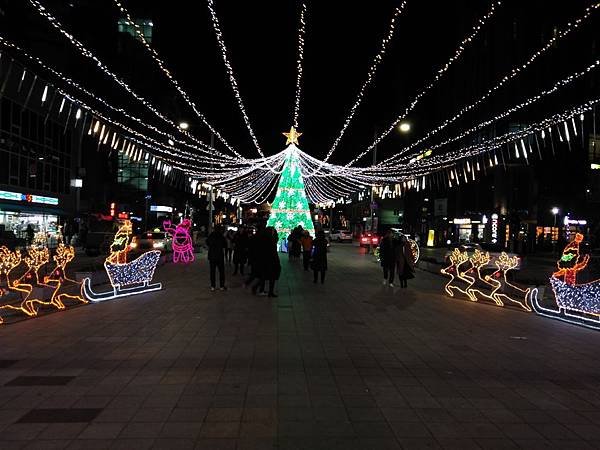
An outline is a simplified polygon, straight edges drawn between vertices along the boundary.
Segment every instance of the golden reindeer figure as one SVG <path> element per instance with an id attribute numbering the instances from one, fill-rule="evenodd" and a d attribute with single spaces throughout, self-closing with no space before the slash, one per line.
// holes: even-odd
<path id="1" fill-rule="evenodd" d="M 467 289 L 475 298 L 479 299 L 479 296 L 484 297 L 494 302 L 499 306 L 503 306 L 503 303 L 494 296 L 483 291 L 478 287 L 474 287 L 478 280 L 482 284 L 491 289 L 495 289 L 495 285 L 491 283 L 486 279 L 488 277 L 482 277 L 481 270 L 484 267 L 488 265 L 491 259 L 489 252 L 483 252 L 478 249 L 476 249 L 471 258 L 470 256 L 470 261 L 474 271 L 475 271 L 476 277 L 473 284 Z"/>
<path id="2" fill-rule="evenodd" d="M 467 276 L 465 271 L 461 269 L 461 266 L 469 261 L 469 257 L 467 252 L 462 252 L 456 247 L 452 252 L 449 257 L 451 265 L 441 270 L 442 274 L 450 276 L 450 281 L 445 285 L 444 289 L 449 296 L 454 297 L 453 289 L 464 294 L 472 301 L 478 300 L 469 292 L 465 289 L 463 289 L 452 283 L 456 280 L 460 280 L 464 282 L 470 287 L 474 282 L 474 278 Z"/>
<path id="3" fill-rule="evenodd" d="M 32 303 L 37 303 L 41 305 L 53 306 L 61 310 L 65 308 L 63 300 L 70 299 L 85 303 L 89 302 L 79 295 L 74 295 L 62 291 L 66 283 L 71 283 L 79 286 L 81 283 L 68 277 L 66 273 L 66 267 L 73 259 L 75 255 L 74 247 L 60 243 L 57 248 L 53 259 L 55 263 L 55 267 L 50 274 L 44 278 L 44 285 L 54 289 L 50 301 L 32 300 Z"/>
<path id="4" fill-rule="evenodd" d="M 21 264 L 22 258 L 19 250 L 11 251 L 3 245 L 0 249 L 0 279 L 5 277 L 6 283 L 6 291 L 2 291 L 2 294 L 11 292 L 18 292 L 20 296 L 25 293 L 25 299 L 21 301 L 20 307 L 8 304 L 0 306 L 0 310 L 13 310 L 20 311 L 30 317 L 37 315 L 37 312 L 29 302 L 28 298 L 33 289 L 33 286 L 25 283 L 19 285 L 18 281 L 11 282 L 10 277 L 10 273 Z M 3 319 L 0 316 L 0 323 L 3 323 Z"/>
<path id="5" fill-rule="evenodd" d="M 24 275 L 15 282 L 15 284 L 21 284 L 25 281 L 31 283 L 35 280 L 35 284 L 40 284 L 39 273 L 41 267 L 48 263 L 50 258 L 48 247 L 38 247 L 32 246 L 28 248 L 28 255 L 23 258 L 23 260 L 28 268 Z"/>
<path id="6" fill-rule="evenodd" d="M 531 308 L 528 304 L 528 299 L 531 288 L 523 289 L 511 283 L 507 280 L 507 274 L 518 266 L 519 261 L 517 256 L 509 257 L 506 252 L 502 252 L 495 262 L 497 269 L 492 275 L 486 275 L 485 280 L 495 288 L 491 291 L 491 295 L 499 306 L 504 306 L 504 302 L 503 299 L 517 304 L 527 311 L 531 311 Z M 524 295 L 522 299 L 514 298 L 505 293 L 499 293 L 500 289 L 505 292 L 507 286 Z"/>

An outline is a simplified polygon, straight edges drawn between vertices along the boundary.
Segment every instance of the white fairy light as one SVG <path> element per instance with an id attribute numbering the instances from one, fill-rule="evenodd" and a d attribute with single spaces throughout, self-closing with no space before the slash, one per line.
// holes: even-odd
<path id="1" fill-rule="evenodd" d="M 294 109 L 292 122 L 293 122 L 295 128 L 299 128 L 298 121 L 302 88 L 303 67 L 304 49 L 306 29 L 306 20 L 305 18 L 307 10 L 306 2 L 301 2 L 301 8 L 298 31 L 297 54 L 296 68 L 297 72 L 296 77 L 296 85 Z"/>
<path id="2" fill-rule="evenodd" d="M 71 34 L 64 29 L 59 21 L 43 7 L 38 0 L 28 0 L 36 9 L 39 14 L 44 18 L 76 48 L 81 55 L 93 61 L 97 67 L 107 76 L 132 96 L 145 107 L 162 120 L 178 131 L 197 143 L 202 144 L 199 140 L 189 133 L 179 128 L 176 123 L 162 114 L 149 102 L 143 97 L 133 90 L 126 82 L 109 70 L 105 64 Z M 239 158 L 242 156 L 234 150 L 232 147 L 227 145 L 225 146 Z"/>
<path id="3" fill-rule="evenodd" d="M 497 91 L 509 81 L 519 75 L 522 71 L 533 63 L 536 59 L 547 51 L 554 47 L 559 40 L 563 39 L 575 30 L 579 28 L 584 21 L 589 18 L 594 11 L 600 7 L 600 2 L 599 2 L 585 9 L 584 14 L 572 23 L 569 23 L 565 29 L 558 32 L 541 47 L 532 54 L 524 64 L 514 66 L 510 72 L 501 77 L 499 82 L 491 88 L 482 96 L 474 102 L 462 108 L 450 118 L 446 120 L 440 125 L 429 132 L 422 138 L 412 144 L 401 150 L 393 156 L 387 159 L 380 164 L 383 165 L 395 159 L 423 142 L 439 132 L 449 125 L 457 120 L 467 112 L 475 108 Z M 597 61 L 584 71 L 567 78 L 557 84 L 561 87 L 573 81 L 593 69 L 597 65 Z M 541 96 L 549 95 L 559 88 L 555 84 L 555 87 L 541 94 Z M 373 145 L 364 152 L 365 155 L 375 146 Z M 351 165 L 359 159 L 356 158 L 348 164 Z M 531 102 L 539 100 L 538 98 Z"/>
<path id="4" fill-rule="evenodd" d="M 502 1 L 494 1 L 489 10 L 477 23 L 472 29 L 470 34 L 466 38 L 462 40 L 455 52 L 449 59 L 436 73 L 432 81 L 423 88 L 413 99 L 402 114 L 400 114 L 386 130 L 376 138 L 372 144 L 346 165 L 351 166 L 368 153 L 384 138 L 391 133 L 400 122 L 406 118 L 409 112 L 413 110 L 423 96 L 432 89 L 441 78 L 448 70 L 454 62 L 458 60 L 466 48 L 477 36 L 487 21 L 494 16 L 497 7 L 501 5 Z"/>
<path id="5" fill-rule="evenodd" d="M 371 84 L 375 76 L 377 70 L 385 55 L 389 43 L 393 37 L 395 29 L 395 22 L 404 10 L 407 2 L 408 1 L 404 0 L 399 6 L 395 8 L 394 13 L 390 22 L 387 32 L 381 42 L 378 53 L 374 57 L 367 73 L 367 76 L 361 87 L 353 104 L 345 120 L 341 130 L 335 140 L 332 146 L 325 157 L 324 162 L 327 162 L 337 147 L 360 105 L 361 104 L 367 89 Z"/>
<path id="6" fill-rule="evenodd" d="M 207 3 L 209 10 L 213 27 L 221 53 L 222 57 L 233 93 L 243 118 L 244 122 L 254 144 L 260 156 L 264 158 L 264 154 L 260 146 L 250 123 L 250 121 L 244 106 L 233 69 L 229 61 L 227 48 L 226 48 L 219 22 L 214 6 L 214 0 L 207 0 Z"/>
<path id="7" fill-rule="evenodd" d="M 200 112 L 197 106 L 190 98 L 186 91 L 184 91 L 180 84 L 172 75 L 170 71 L 166 68 L 164 63 L 157 53 L 149 44 L 139 26 L 132 18 L 129 12 L 119 0 L 113 0 L 115 4 L 120 10 L 128 24 L 134 28 L 136 34 L 142 43 L 144 47 L 149 53 L 152 58 L 157 64 L 159 68 L 167 77 L 171 83 L 187 104 L 189 105 L 196 115 L 215 136 L 220 141 L 237 156 L 240 157 L 220 133 L 209 123 L 204 114 Z"/>

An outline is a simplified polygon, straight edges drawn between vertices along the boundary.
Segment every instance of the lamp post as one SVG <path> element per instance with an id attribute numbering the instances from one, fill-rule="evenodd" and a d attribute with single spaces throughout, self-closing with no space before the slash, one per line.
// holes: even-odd
<path id="1" fill-rule="evenodd" d="M 560 211 L 558 207 L 552 207 L 551 211 L 554 217 L 554 222 L 553 229 L 551 234 L 552 244 L 552 251 L 554 255 L 556 252 L 556 241 L 553 236 L 554 228 L 556 228 L 557 224 L 557 216 L 559 212 Z M 558 232 L 557 234 L 557 240 L 558 238 Z"/>

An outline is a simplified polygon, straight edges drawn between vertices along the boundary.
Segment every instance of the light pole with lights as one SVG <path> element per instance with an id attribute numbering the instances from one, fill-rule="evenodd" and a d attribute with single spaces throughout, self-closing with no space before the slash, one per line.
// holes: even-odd
<path id="1" fill-rule="evenodd" d="M 558 215 L 560 211 L 558 207 L 552 207 L 551 211 L 554 217 L 554 222 L 553 229 L 551 234 L 552 244 L 552 253 L 555 254 L 556 252 L 556 240 L 558 239 L 558 234 L 557 232 L 557 237 L 555 240 L 554 237 L 554 229 L 556 228 L 557 224 L 557 215 Z"/>

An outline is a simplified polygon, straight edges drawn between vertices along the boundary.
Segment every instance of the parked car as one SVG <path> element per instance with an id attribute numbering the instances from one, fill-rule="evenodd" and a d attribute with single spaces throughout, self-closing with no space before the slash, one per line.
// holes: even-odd
<path id="1" fill-rule="evenodd" d="M 449 244 L 449 250 L 445 253 L 445 263 L 450 264 L 449 256 L 456 247 L 462 252 L 467 252 L 470 256 L 477 250 L 482 252 L 486 252 L 490 254 L 490 263 L 484 268 L 489 270 L 496 269 L 494 262 L 504 251 L 510 258 L 517 257 L 518 264 L 514 270 L 520 270 L 523 266 L 523 257 L 515 253 L 508 252 L 501 246 L 497 244 L 485 243 L 461 243 L 459 244 Z"/>
<path id="2" fill-rule="evenodd" d="M 150 250 L 159 250 L 163 253 L 167 253 L 172 251 L 172 240 L 169 234 L 161 231 L 147 231 L 147 232 L 136 235 L 131 239 L 129 246 L 132 253 L 141 253 Z"/>
<path id="3" fill-rule="evenodd" d="M 379 245 L 380 237 L 376 234 L 372 232 L 368 231 L 369 232 L 364 232 L 361 236 L 359 241 L 360 245 L 360 247 L 372 247 L 370 246 L 376 247 Z"/>
<path id="4" fill-rule="evenodd" d="M 351 242 L 353 241 L 353 237 L 351 231 L 343 229 L 333 229 L 330 234 L 329 239 L 330 241 L 343 242 Z"/>

